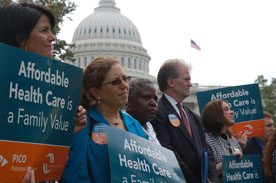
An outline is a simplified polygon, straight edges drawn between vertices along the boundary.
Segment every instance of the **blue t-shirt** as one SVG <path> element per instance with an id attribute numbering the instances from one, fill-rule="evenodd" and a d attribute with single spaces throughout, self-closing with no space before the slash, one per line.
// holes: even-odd
<path id="1" fill-rule="evenodd" d="M 107 144 L 105 127 L 110 125 L 102 116 L 97 110 L 97 109 L 94 105 L 88 112 L 87 119 L 87 123 L 86 127 L 79 132 L 73 136 L 72 142 L 69 154 L 69 159 L 65 168 L 62 178 L 62 182 L 69 183 L 76 183 L 74 182 L 83 183 L 89 183 L 93 182 L 98 183 L 110 183 L 111 180 Z M 120 110 L 120 114 L 123 121 L 128 132 L 130 132 L 146 139 L 148 139 L 148 137 L 143 130 L 141 124 L 128 114 Z"/>

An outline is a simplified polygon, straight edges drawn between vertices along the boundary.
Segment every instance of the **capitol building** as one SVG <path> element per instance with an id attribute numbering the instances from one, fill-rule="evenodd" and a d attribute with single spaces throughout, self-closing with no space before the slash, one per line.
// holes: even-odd
<path id="1" fill-rule="evenodd" d="M 109 56 L 118 60 L 124 68 L 127 73 L 133 78 L 141 78 L 148 79 L 154 82 L 157 87 L 157 82 L 155 77 L 149 74 L 149 63 L 151 58 L 147 51 L 142 44 L 141 37 L 138 30 L 132 21 L 125 16 L 121 14 L 120 9 L 116 7 L 115 0 L 99 0 L 99 6 L 95 8 L 93 13 L 87 17 L 79 24 L 74 33 L 72 41 L 75 45 L 72 51 L 74 53 L 76 61 L 68 63 L 84 69 L 90 62 L 90 61 L 99 56 Z M 197 101 L 195 93 L 200 90 L 204 90 L 205 88 L 200 87 L 196 83 L 191 89 L 191 95 L 183 102 L 196 112 L 198 112 Z"/>
<path id="2" fill-rule="evenodd" d="M 94 13 L 85 18 L 77 27 L 74 33 L 72 41 L 75 45 L 74 52 L 76 60 L 73 64 L 84 69 L 95 57 L 102 56 L 110 56 L 117 59 L 121 63 L 128 74 L 134 78 L 142 78 L 149 79 L 156 82 L 156 80 L 154 76 L 149 75 L 149 63 L 151 58 L 145 48 L 143 47 L 139 31 L 130 19 L 120 13 L 120 9 L 116 7 L 114 0 L 100 0 L 99 7 L 94 9 Z"/>

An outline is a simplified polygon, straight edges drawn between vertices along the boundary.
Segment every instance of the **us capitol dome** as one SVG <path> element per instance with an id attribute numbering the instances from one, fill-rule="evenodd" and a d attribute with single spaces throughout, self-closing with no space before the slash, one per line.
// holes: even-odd
<path id="1" fill-rule="evenodd" d="M 74 33 L 72 43 L 76 44 L 72 51 L 75 56 L 76 62 L 69 62 L 69 63 L 84 69 L 93 59 L 99 56 L 109 56 L 118 60 L 124 68 L 127 73 L 134 78 L 141 78 L 148 79 L 154 82 L 158 89 L 156 78 L 153 76 L 149 75 L 149 63 L 151 58 L 142 44 L 141 38 L 138 30 L 131 20 L 120 13 L 120 9 L 116 7 L 115 0 L 100 0 L 98 7 L 94 9 L 94 13 L 85 18 L 77 27 Z M 200 86 L 197 84 L 193 84 L 189 97 L 185 99 L 184 103 L 191 109 L 196 112 L 199 112 L 195 93 L 198 91 L 202 91 L 209 89 L 220 88 L 216 86 Z M 157 92 L 161 95 L 160 91 Z"/>
<path id="2" fill-rule="evenodd" d="M 115 0 L 100 0 L 98 7 L 94 9 L 94 13 L 85 18 L 77 27 L 74 33 L 72 42 L 75 46 L 72 51 L 75 55 L 76 62 L 70 62 L 70 63 L 83 69 L 95 58 L 99 56 L 110 56 L 116 59 L 121 63 L 128 74 L 134 78 L 143 78 L 153 80 L 156 84 L 156 77 L 149 75 L 149 63 L 151 58 L 142 44 L 141 38 L 138 30 L 131 20 L 120 13 L 120 9 L 116 7 Z"/>

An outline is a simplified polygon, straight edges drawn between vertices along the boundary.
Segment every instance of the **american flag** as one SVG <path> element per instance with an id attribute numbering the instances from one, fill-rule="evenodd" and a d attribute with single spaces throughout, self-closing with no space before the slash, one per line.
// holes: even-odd
<path id="1" fill-rule="evenodd" d="M 200 51 L 201 49 L 191 38 L 191 47 L 196 49 Z"/>

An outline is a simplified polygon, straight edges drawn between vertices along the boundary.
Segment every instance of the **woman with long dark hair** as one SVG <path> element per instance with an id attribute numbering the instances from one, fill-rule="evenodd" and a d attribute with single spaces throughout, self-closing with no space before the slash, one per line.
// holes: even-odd
<path id="1" fill-rule="evenodd" d="M 237 139 L 231 135 L 230 127 L 234 125 L 234 119 L 233 112 L 230 108 L 229 104 L 223 100 L 213 100 L 206 105 L 203 111 L 202 116 L 202 122 L 204 126 L 206 138 L 209 147 L 215 157 L 216 167 L 219 177 L 223 176 L 222 175 L 222 157 L 231 155 L 242 156 L 242 149 Z"/>

